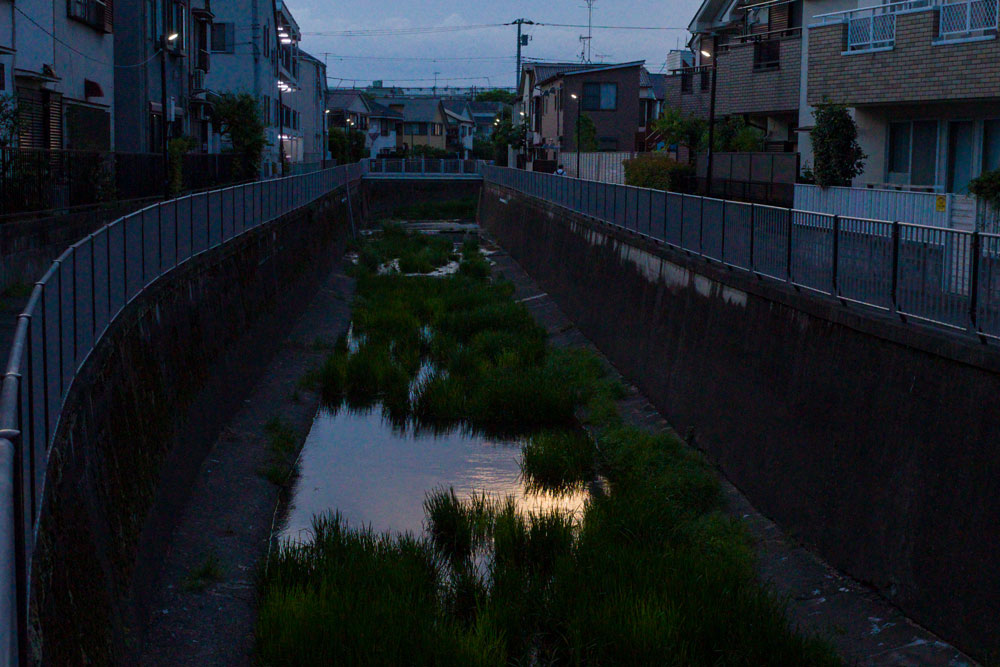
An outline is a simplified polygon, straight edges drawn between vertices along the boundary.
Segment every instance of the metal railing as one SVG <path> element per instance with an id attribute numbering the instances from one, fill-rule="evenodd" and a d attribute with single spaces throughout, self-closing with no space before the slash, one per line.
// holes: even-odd
<path id="1" fill-rule="evenodd" d="M 485 182 L 497 184 L 688 252 L 760 275 L 891 313 L 991 338 L 1000 338 L 1000 235 L 805 211 L 618 185 L 496 167 L 483 169 Z"/>
<path id="2" fill-rule="evenodd" d="M 998 0 L 959 0 L 961 1 L 942 3 L 939 7 L 939 38 L 944 39 L 959 39 L 977 34 L 983 34 L 987 31 L 996 31 L 998 27 Z"/>
<path id="3" fill-rule="evenodd" d="M 367 167 L 367 175 L 373 177 L 396 177 L 400 176 L 413 177 L 434 177 L 445 175 L 450 177 L 463 176 L 474 178 L 480 178 L 480 166 L 487 163 L 480 160 L 442 159 L 422 158 L 403 158 L 387 159 L 371 158 L 366 161 Z"/>
<path id="4" fill-rule="evenodd" d="M 301 175 L 244 184 L 164 201 L 113 221 L 68 248 L 36 284 L 18 323 L 0 395 L 0 524 L 0 664 L 17 664 L 25 659 L 28 584 L 50 448 L 60 425 L 63 407 L 77 373 L 121 311 L 155 281 L 186 262 L 272 220 L 311 203 L 330 192 L 360 179 L 367 165 L 359 163 Z"/>

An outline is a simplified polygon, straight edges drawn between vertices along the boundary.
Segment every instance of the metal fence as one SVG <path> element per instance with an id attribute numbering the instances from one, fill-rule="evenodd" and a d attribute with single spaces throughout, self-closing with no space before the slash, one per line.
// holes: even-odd
<path id="1" fill-rule="evenodd" d="M 8 148 L 1 148 L 0 153 L 0 215 L 71 207 L 115 201 L 162 196 L 164 189 L 164 163 L 162 154 Z M 231 154 L 202 154 L 191 153 L 182 156 L 182 187 L 185 191 L 205 189 L 235 182 L 235 156 Z"/>
<path id="2" fill-rule="evenodd" d="M 900 222 L 844 216 L 667 192 L 496 167 L 485 167 L 484 180 L 557 204 L 570 210 L 703 257 L 770 278 L 896 314 L 993 338 L 1000 337 L 1000 235 L 938 228 Z"/>
<path id="3" fill-rule="evenodd" d="M 17 664 L 24 659 L 30 566 L 43 495 L 49 451 L 60 422 L 63 405 L 76 375 L 119 313 L 154 281 L 190 259 L 226 243 L 252 229 L 309 204 L 328 193 L 361 178 L 367 165 L 361 163 L 300 175 L 233 186 L 158 203 L 111 222 L 68 248 L 53 264 L 36 285 L 19 320 L 0 394 L 0 584 L 0 664 Z"/>
<path id="4" fill-rule="evenodd" d="M 366 161 L 368 176 L 411 176 L 420 177 L 444 175 L 450 177 L 461 176 L 480 177 L 480 166 L 486 163 L 478 160 L 441 159 L 419 158 L 400 158 L 396 159 L 370 159 Z"/>
<path id="5" fill-rule="evenodd" d="M 718 152 L 713 155 L 711 193 L 707 179 L 708 167 L 708 154 L 702 153 L 696 156 L 696 171 L 699 193 L 710 196 L 757 203 L 789 207 L 793 206 L 795 187 L 799 169 L 799 154 L 782 152 Z"/>

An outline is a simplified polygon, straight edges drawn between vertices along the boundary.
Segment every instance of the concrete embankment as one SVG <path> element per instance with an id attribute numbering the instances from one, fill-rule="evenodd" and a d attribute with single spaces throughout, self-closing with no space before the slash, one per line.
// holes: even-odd
<path id="1" fill-rule="evenodd" d="M 179 267 L 144 291 L 117 319 L 74 382 L 53 447 L 32 578 L 33 648 L 37 661 L 45 664 L 114 663 L 134 664 L 171 532 L 208 449 L 237 410 L 311 297 L 342 253 L 350 216 L 341 190 L 310 207 L 273 221 Z M 360 224 L 359 196 L 355 191 L 353 213 Z"/>
<path id="2" fill-rule="evenodd" d="M 681 433 L 688 433 L 757 507 L 837 567 L 872 585 L 916 620 L 976 655 L 1000 652 L 1000 570 L 994 546 L 1000 537 L 1000 497 L 993 488 L 1000 468 L 1000 412 L 992 406 L 1000 389 L 1000 355 L 993 346 L 859 310 L 665 248 L 496 186 L 486 186 L 480 205 L 480 221 L 614 364 L 642 390 Z"/>

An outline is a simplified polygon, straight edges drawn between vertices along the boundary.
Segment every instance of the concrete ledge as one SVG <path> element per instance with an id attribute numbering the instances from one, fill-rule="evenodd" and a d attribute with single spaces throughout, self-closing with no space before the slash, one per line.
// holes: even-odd
<path id="1" fill-rule="evenodd" d="M 876 587 L 914 619 L 975 655 L 1000 651 L 996 620 L 1000 615 L 1000 563 L 994 545 L 1000 541 L 1000 497 L 995 488 L 1000 469 L 1000 411 L 994 406 L 1000 391 L 1000 352 L 971 338 L 913 325 L 691 256 L 509 190 L 486 185 L 480 207 L 481 222 L 631 381 L 636 383 L 680 432 L 689 433 L 723 471 L 760 509 L 839 568 Z"/>

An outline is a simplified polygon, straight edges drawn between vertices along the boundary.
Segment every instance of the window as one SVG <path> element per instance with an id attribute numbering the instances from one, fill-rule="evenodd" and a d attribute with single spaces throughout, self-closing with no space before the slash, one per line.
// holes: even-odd
<path id="1" fill-rule="evenodd" d="M 431 123 L 431 131 L 433 136 L 440 136 L 442 133 L 442 125 L 439 123 Z"/>
<path id="2" fill-rule="evenodd" d="M 711 71 L 706 69 L 701 72 L 700 81 L 700 86 L 702 91 L 710 90 L 711 78 Z"/>
<path id="3" fill-rule="evenodd" d="M 179 36 L 168 44 L 168 48 L 176 52 L 183 52 L 187 46 L 186 13 L 187 9 L 185 5 L 172 2 L 168 8 L 167 18 L 168 20 L 164 36 L 169 36 L 176 33 Z"/>
<path id="4" fill-rule="evenodd" d="M 982 169 L 985 173 L 985 171 L 1000 169 L 1000 119 L 986 120 L 984 126 L 983 162 Z"/>
<path id="5" fill-rule="evenodd" d="M 936 183 L 937 150 L 938 142 L 938 121 L 903 121 L 890 123 L 888 139 L 888 181 L 898 183 L 929 186 Z"/>
<path id="6" fill-rule="evenodd" d="M 693 72 L 685 72 L 681 74 L 681 90 L 683 94 L 692 93 L 693 89 Z"/>
<path id="7" fill-rule="evenodd" d="M 599 151 L 608 151 L 613 152 L 618 151 L 618 137 L 599 137 Z"/>
<path id="8" fill-rule="evenodd" d="M 69 17 L 87 24 L 96 29 L 106 32 L 111 32 L 112 12 L 108 10 L 107 6 L 103 0 L 68 0 L 67 11 Z"/>
<path id="9" fill-rule="evenodd" d="M 387 120 L 381 120 L 380 123 L 381 136 L 385 137 L 389 136 L 390 132 L 390 122 Z"/>
<path id="10" fill-rule="evenodd" d="M 587 82 L 583 84 L 583 96 L 582 105 L 584 110 L 591 111 L 614 111 L 617 107 L 617 97 L 618 87 L 616 83 L 601 83 Z"/>
<path id="11" fill-rule="evenodd" d="M 427 123 L 405 123 L 404 128 L 404 134 L 409 135 L 427 135 Z"/>
<path id="12" fill-rule="evenodd" d="M 0 92 L 5 91 L 6 89 L 6 77 L 5 64 L 0 63 Z"/>
<path id="13" fill-rule="evenodd" d="M 754 70 L 761 70 L 778 69 L 780 66 L 780 46 L 781 42 L 777 40 L 767 40 L 754 42 Z"/>
<path id="14" fill-rule="evenodd" d="M 213 23 L 211 27 L 211 51 L 221 53 L 234 53 L 234 23 Z"/>

